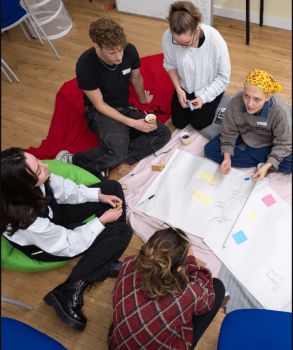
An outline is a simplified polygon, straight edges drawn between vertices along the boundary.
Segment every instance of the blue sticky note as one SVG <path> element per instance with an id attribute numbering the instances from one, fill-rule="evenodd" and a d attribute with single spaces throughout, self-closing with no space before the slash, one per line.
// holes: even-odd
<path id="1" fill-rule="evenodd" d="M 232 235 L 236 243 L 237 244 L 239 245 L 240 244 L 247 240 L 247 238 L 243 231 L 241 230 Z"/>

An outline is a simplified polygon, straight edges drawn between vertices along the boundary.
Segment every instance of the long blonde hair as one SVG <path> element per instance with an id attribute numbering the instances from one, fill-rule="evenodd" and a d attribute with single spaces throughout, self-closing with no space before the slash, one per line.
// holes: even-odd
<path id="1" fill-rule="evenodd" d="M 183 265 L 187 255 L 190 243 L 186 235 L 183 231 L 169 227 L 169 228 L 160 230 L 154 233 L 148 241 L 148 242 L 143 245 L 138 256 L 138 269 L 142 275 L 141 289 L 152 299 L 159 299 L 169 295 L 180 295 L 187 284 L 187 279 L 185 274 L 178 270 L 178 267 Z"/>

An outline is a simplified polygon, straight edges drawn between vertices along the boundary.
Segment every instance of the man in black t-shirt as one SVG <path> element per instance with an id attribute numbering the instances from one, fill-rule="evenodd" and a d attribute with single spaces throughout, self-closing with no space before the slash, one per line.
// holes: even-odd
<path id="1" fill-rule="evenodd" d="M 101 173 L 123 162 L 131 165 L 161 148 L 168 142 L 171 136 L 170 130 L 164 125 L 158 121 L 157 125 L 145 122 L 143 113 L 128 105 L 130 80 L 131 81 L 141 103 L 150 103 L 153 97 L 144 87 L 143 77 L 140 72 L 140 62 L 138 53 L 135 47 L 126 41 L 126 37 L 122 27 L 117 23 L 109 19 L 103 18 L 90 24 L 89 36 L 93 42 L 93 47 L 85 51 L 78 60 L 76 66 L 76 72 L 78 85 L 84 92 L 84 101 L 86 112 L 86 118 L 90 127 L 100 139 L 101 147 L 96 148 L 73 155 L 65 150 L 58 153 L 56 158 L 82 167 L 101 177 Z"/>

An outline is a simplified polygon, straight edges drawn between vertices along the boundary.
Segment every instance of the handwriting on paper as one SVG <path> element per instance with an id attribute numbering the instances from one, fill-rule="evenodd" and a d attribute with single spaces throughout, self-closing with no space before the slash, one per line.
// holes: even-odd
<path id="1" fill-rule="evenodd" d="M 282 285 L 285 281 L 285 278 L 281 276 L 275 271 L 272 269 L 270 269 L 266 274 L 266 276 L 270 281 L 272 284 L 272 292 L 276 292 L 280 289 Z"/>
<path id="2" fill-rule="evenodd" d="M 219 183 L 219 178 L 215 176 L 204 170 L 199 170 L 196 175 L 196 179 L 206 183 L 207 184 L 215 186 L 216 185 Z"/>
<path id="3" fill-rule="evenodd" d="M 227 204 L 223 201 L 217 200 L 214 206 L 216 212 L 214 217 L 213 215 L 213 220 L 214 220 L 219 223 L 224 223 L 228 221 L 227 214 L 226 215 L 226 210 Z"/>
<path id="4" fill-rule="evenodd" d="M 192 199 L 197 202 L 206 206 L 211 206 L 214 202 L 214 198 L 208 195 L 202 191 L 198 190 L 195 190 L 192 194 Z"/>
<path id="5" fill-rule="evenodd" d="M 232 188 L 232 189 L 229 190 L 229 197 L 231 200 L 242 201 L 243 198 L 244 200 L 244 195 L 242 191 L 237 189 Z"/>

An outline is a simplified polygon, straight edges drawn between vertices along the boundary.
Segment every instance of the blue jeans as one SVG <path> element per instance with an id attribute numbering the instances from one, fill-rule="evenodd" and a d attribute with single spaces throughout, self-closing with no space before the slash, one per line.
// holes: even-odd
<path id="1" fill-rule="evenodd" d="M 231 163 L 232 167 L 238 168 L 242 168 L 255 167 L 260 163 L 265 163 L 271 151 L 272 147 L 268 146 L 266 147 L 254 148 L 249 146 L 245 144 L 240 136 L 239 136 L 236 141 L 234 150 L 234 154 L 231 158 Z M 204 153 L 207 158 L 212 160 L 217 163 L 221 164 L 223 160 L 223 155 L 221 154 L 220 141 L 220 134 L 207 143 L 204 149 Z M 277 170 L 280 172 L 288 173 L 292 173 L 292 152 L 290 155 L 286 156 L 280 164 Z"/>

